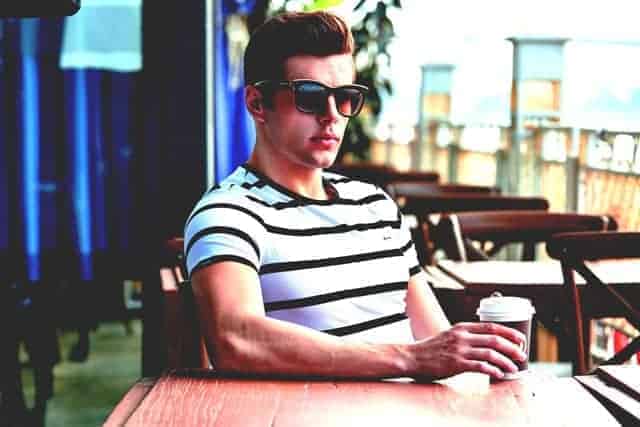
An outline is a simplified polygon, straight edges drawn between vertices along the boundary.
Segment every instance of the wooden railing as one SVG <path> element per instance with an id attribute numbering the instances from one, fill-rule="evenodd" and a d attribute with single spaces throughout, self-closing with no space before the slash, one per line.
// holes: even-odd
<path id="1" fill-rule="evenodd" d="M 623 174 L 609 171 L 588 169 L 584 171 L 583 185 L 584 187 L 581 210 L 590 213 L 599 212 L 607 212 L 616 218 L 621 230 L 640 230 L 640 175 Z"/>
<path id="2" fill-rule="evenodd" d="M 575 130 L 560 127 L 551 129 L 539 128 L 531 130 L 525 145 L 527 149 L 520 161 L 518 196 L 543 196 L 549 200 L 552 211 L 596 214 L 611 214 L 618 222 L 621 230 L 640 231 L 640 168 L 624 173 L 607 168 L 607 161 L 604 168 L 596 169 L 588 165 L 589 143 L 599 133 L 595 130 Z M 508 194 L 512 174 L 507 163 L 508 147 L 501 153 L 484 152 L 459 148 L 459 138 L 465 128 L 444 123 L 438 124 L 451 127 L 452 142 L 450 146 L 437 145 L 434 138 L 438 129 L 425 133 L 424 147 L 420 151 L 423 155 L 421 162 L 423 169 L 437 171 L 441 182 L 496 186 Z M 414 163 L 411 158 L 413 151 L 411 145 L 374 141 L 372 145 L 372 158 L 375 162 L 384 163 L 403 169 Z M 561 134 L 558 159 L 543 159 L 542 150 L 544 133 L 552 130 Z M 630 135 L 635 140 L 634 163 L 640 166 L 640 133 L 619 133 Z M 504 147 L 509 137 L 509 128 L 500 128 L 500 141 L 494 142 L 496 146 Z M 607 137 L 611 142 L 617 134 L 608 132 Z"/>

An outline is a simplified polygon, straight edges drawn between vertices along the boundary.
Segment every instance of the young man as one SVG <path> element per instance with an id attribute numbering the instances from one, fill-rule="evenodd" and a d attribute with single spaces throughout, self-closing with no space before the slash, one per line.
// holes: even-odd
<path id="1" fill-rule="evenodd" d="M 466 371 L 482 372 L 498 378 L 517 369 L 513 361 L 526 357 L 518 346 L 525 338 L 517 331 L 494 324 L 468 323 L 451 326 L 435 298 L 418 263 L 410 235 L 394 202 L 379 187 L 323 172 L 336 157 L 349 117 L 357 115 L 364 101 L 365 87 L 354 85 L 353 37 L 342 19 L 324 12 L 286 14 L 273 18 L 255 31 L 245 52 L 246 105 L 255 122 L 257 139 L 251 158 L 222 183 L 205 194 L 187 220 L 185 232 L 185 253 L 207 345 L 215 369 L 228 372 L 339 377 L 399 377 L 442 378 Z"/>

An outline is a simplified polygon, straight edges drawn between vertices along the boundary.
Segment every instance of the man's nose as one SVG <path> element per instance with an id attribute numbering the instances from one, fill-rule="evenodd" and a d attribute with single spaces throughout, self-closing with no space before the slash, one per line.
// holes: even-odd
<path id="1" fill-rule="evenodd" d="M 334 95 L 328 96 L 324 111 L 319 114 L 320 121 L 329 121 L 334 122 L 338 120 L 341 116 L 338 110 Z"/>

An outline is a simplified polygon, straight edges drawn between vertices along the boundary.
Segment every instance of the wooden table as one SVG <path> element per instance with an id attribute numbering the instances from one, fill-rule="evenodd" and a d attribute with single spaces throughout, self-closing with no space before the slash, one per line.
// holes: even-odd
<path id="1" fill-rule="evenodd" d="M 564 286 L 560 263 L 554 260 L 536 261 L 490 261 L 462 262 L 443 260 L 438 263 L 437 268 L 430 266 L 427 270 L 434 278 L 435 291 L 452 322 L 478 320 L 475 312 L 481 298 L 488 296 L 497 291 L 506 296 L 518 296 L 531 299 L 536 309 L 536 318 L 559 338 L 559 346 L 560 358 L 570 360 L 571 349 L 565 347 L 563 338 L 566 333 L 565 322 L 569 315 L 566 311 L 570 305 Z M 588 264 L 594 268 L 594 272 L 608 282 L 616 284 L 616 289 L 630 297 L 631 301 L 640 301 L 640 260 L 634 259 L 600 261 Z M 619 307 L 600 300 L 590 294 L 583 294 L 584 301 L 590 305 L 598 307 L 599 315 L 612 317 L 619 313 Z M 579 287 L 584 285 L 584 280 L 576 274 L 576 280 Z"/>
<path id="2" fill-rule="evenodd" d="M 595 374 L 575 377 L 580 383 L 594 395 L 608 411 L 616 417 L 624 426 L 640 425 L 640 366 L 628 365 L 609 365 L 599 367 L 595 370 Z"/>
<path id="3" fill-rule="evenodd" d="M 558 310 L 562 311 L 567 304 L 560 263 L 554 260 L 540 261 L 492 261 L 460 262 L 445 260 L 438 262 L 437 269 L 431 268 L 427 270 L 438 279 L 435 283 L 436 288 L 456 290 L 458 295 L 463 294 L 478 299 L 497 291 L 504 295 L 519 296 L 532 299 L 539 315 L 549 312 L 557 314 Z M 616 288 L 633 300 L 640 301 L 640 260 L 630 259 L 626 260 L 613 260 L 590 263 L 597 275 L 612 284 L 616 284 Z M 603 314 L 611 315 L 616 311 L 614 306 L 602 305 Z M 584 280 L 576 274 L 576 281 L 579 286 L 584 285 Z M 439 271 L 444 272 L 443 276 Z"/>
<path id="4" fill-rule="evenodd" d="M 438 293 L 444 287 L 457 290 L 449 297 L 458 300 L 457 304 L 447 304 L 455 306 L 453 316 L 458 320 L 478 320 L 475 311 L 481 298 L 488 296 L 495 292 L 499 292 L 506 296 L 518 296 L 531 299 L 537 310 L 536 316 L 541 319 L 554 318 L 568 305 L 563 286 L 563 279 L 560 263 L 554 260 L 546 261 L 483 261 L 463 262 L 444 260 L 438 263 L 436 268 L 432 268 L 428 270 L 436 279 L 434 284 Z M 578 284 L 583 285 L 583 281 L 578 278 Z"/>
<path id="5" fill-rule="evenodd" d="M 322 381 L 225 378 L 207 370 L 171 371 L 156 380 L 140 380 L 124 397 L 107 419 L 105 426 L 161 426 L 165 425 L 196 426 L 387 426 L 551 426 L 619 425 L 606 409 L 573 378 L 557 378 L 532 374 L 521 380 L 489 383 L 488 377 L 480 374 L 464 374 L 438 383 L 420 384 L 407 381 Z"/>

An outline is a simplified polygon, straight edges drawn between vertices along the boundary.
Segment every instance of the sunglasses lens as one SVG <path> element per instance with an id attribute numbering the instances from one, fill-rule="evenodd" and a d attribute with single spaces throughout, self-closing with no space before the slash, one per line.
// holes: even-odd
<path id="1" fill-rule="evenodd" d="M 364 96 L 362 92 L 354 88 L 338 88 L 335 92 L 335 100 L 338 111 L 345 116 L 350 117 L 358 114 L 364 102 Z"/>
<path id="2" fill-rule="evenodd" d="M 294 87 L 295 97 L 295 101 L 298 109 L 306 113 L 321 114 L 325 113 L 327 106 L 329 96 L 333 91 L 336 107 L 339 113 L 346 117 L 352 117 L 358 114 L 364 103 L 364 94 L 361 90 L 351 87 L 339 87 L 335 89 L 330 89 L 320 84 L 312 82 L 303 82 L 298 84 Z"/>
<path id="3" fill-rule="evenodd" d="M 328 91 L 324 86 L 310 82 L 304 82 L 304 83 L 297 85 L 295 89 L 295 101 L 298 108 L 302 111 L 309 113 L 321 113 L 325 111 L 327 103 Z"/>

